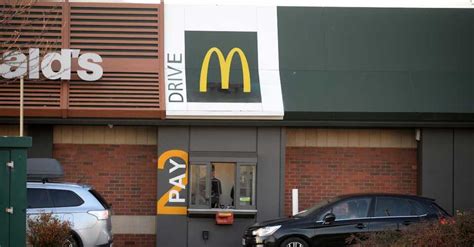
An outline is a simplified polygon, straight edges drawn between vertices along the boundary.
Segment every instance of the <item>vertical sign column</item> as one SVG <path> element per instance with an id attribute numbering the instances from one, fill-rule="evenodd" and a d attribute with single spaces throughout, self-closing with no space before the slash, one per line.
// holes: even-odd
<path id="1" fill-rule="evenodd" d="M 157 246 L 186 246 L 187 242 L 187 233 L 188 175 L 189 165 L 188 161 L 189 131 L 189 127 L 160 127 L 158 130 L 158 149 L 157 180 L 157 193 L 157 238 L 156 242 Z"/>
<path id="2" fill-rule="evenodd" d="M 62 12 L 62 24 L 61 33 L 62 39 L 61 41 L 62 45 L 61 47 L 66 49 L 70 47 L 70 3 L 67 1 L 61 4 Z M 61 115 L 63 118 L 67 118 L 68 113 L 67 111 L 69 103 L 69 81 L 61 81 L 60 105 L 61 111 Z"/>

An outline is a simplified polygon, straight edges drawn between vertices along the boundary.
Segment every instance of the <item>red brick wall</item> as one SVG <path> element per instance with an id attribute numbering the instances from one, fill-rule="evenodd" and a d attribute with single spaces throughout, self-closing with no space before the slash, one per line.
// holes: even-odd
<path id="1" fill-rule="evenodd" d="M 285 211 L 287 215 L 291 214 L 291 189 L 299 188 L 299 209 L 303 210 L 322 200 L 341 194 L 368 192 L 383 192 L 413 194 L 417 194 L 417 150 L 412 148 L 370 148 L 316 147 L 286 147 L 285 183 Z"/>
<path id="2" fill-rule="evenodd" d="M 91 185 L 111 204 L 115 215 L 156 215 L 156 202 L 157 172 L 156 168 L 157 156 L 157 149 L 155 145 L 113 145 L 91 144 L 54 144 L 53 155 L 63 165 L 65 176 L 64 180 L 69 182 L 82 183 Z M 114 246 L 123 247 L 135 246 L 138 247 L 154 247 L 156 239 L 155 235 L 142 234 L 114 234 Z"/>
<path id="3" fill-rule="evenodd" d="M 145 247 L 155 247 L 156 245 L 156 236 L 154 235 L 140 234 L 141 235 L 135 234 L 116 234 L 118 235 L 114 235 L 114 242 L 113 246 L 122 246 L 126 247 L 130 246 Z"/>
<path id="4" fill-rule="evenodd" d="M 152 145 L 113 145 L 91 144 L 54 144 L 53 155 L 63 165 L 65 176 L 64 180 L 70 182 L 77 182 L 91 185 L 111 204 L 115 215 L 156 215 L 156 202 L 157 172 L 156 168 L 157 150 L 156 146 Z"/>

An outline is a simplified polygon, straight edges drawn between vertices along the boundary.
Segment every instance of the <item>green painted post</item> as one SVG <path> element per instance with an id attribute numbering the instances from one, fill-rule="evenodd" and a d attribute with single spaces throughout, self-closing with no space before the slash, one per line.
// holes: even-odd
<path id="1" fill-rule="evenodd" d="M 26 240 L 26 214 L 27 202 L 26 179 L 27 150 L 26 148 L 20 149 L 18 148 L 11 151 L 11 158 L 15 164 L 15 168 L 11 170 L 10 181 L 10 188 L 11 192 L 10 197 L 10 203 L 15 210 L 12 217 L 14 219 L 10 221 L 10 237 L 11 235 L 10 243 L 12 247 L 21 246 L 25 246 Z"/>
<path id="2" fill-rule="evenodd" d="M 32 141 L 31 137 L 0 137 L 0 207 L 0 247 L 16 247 L 25 246 L 26 242 L 26 209 L 27 205 L 26 196 L 26 177 L 27 149 L 32 146 Z"/>
<path id="3" fill-rule="evenodd" d="M 5 165 L 10 159 L 10 150 L 6 149 L 0 148 L 0 164 L 2 164 L 0 167 L 0 211 L 1 209 L 0 216 L 0 247 L 4 247 L 9 246 L 9 241 L 10 219 L 9 215 L 5 213 L 5 208 L 9 207 L 10 186 L 9 181 L 9 168 Z"/>

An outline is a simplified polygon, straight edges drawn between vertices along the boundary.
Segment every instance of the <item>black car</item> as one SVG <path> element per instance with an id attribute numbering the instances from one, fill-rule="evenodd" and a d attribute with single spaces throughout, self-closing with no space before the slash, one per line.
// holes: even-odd
<path id="1" fill-rule="evenodd" d="M 329 246 L 344 246 L 348 237 L 352 234 L 390 230 L 400 230 L 414 223 L 429 220 L 438 220 L 443 221 L 451 216 L 431 199 L 417 196 L 386 194 L 355 194 L 336 197 L 322 202 L 292 217 L 267 221 L 254 224 L 245 231 L 242 241 L 243 246 L 268 246 L 288 247 Z"/>

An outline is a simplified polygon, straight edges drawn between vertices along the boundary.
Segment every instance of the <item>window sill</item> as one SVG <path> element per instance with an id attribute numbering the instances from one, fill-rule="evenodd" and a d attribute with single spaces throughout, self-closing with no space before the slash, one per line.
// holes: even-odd
<path id="1" fill-rule="evenodd" d="M 214 215 L 219 212 L 231 212 L 235 215 L 245 215 L 250 216 L 258 214 L 256 209 L 222 209 L 218 208 L 212 209 L 196 209 L 188 208 L 188 215 Z"/>

